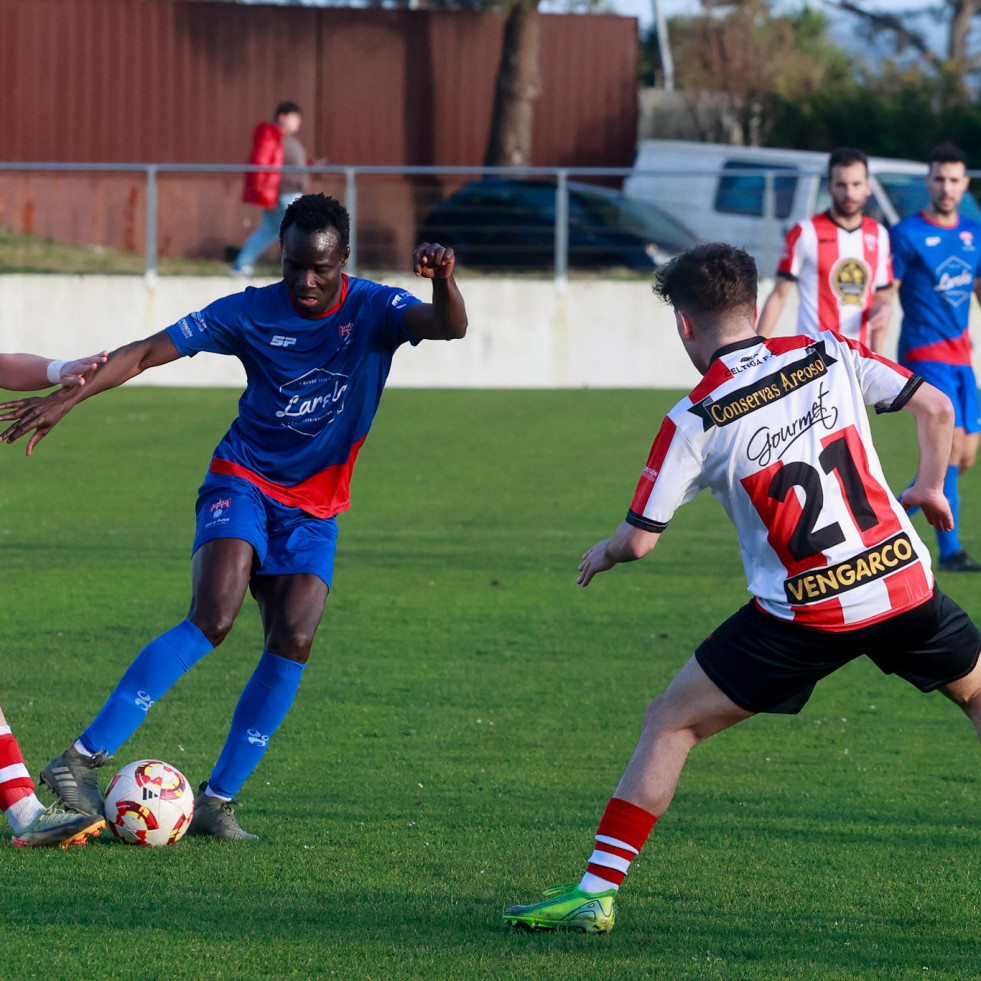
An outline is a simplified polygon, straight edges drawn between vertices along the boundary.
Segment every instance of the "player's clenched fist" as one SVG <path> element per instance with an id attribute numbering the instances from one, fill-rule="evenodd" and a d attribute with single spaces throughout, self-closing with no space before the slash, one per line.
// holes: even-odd
<path id="1" fill-rule="evenodd" d="M 416 276 L 432 279 L 436 278 L 443 279 L 449 278 L 453 272 L 455 264 L 455 254 L 452 248 L 443 246 L 437 243 L 420 243 L 413 252 L 413 269 Z"/>

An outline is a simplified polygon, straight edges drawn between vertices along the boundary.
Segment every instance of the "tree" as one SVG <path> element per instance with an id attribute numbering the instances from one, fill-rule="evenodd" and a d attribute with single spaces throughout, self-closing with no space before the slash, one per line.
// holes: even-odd
<path id="1" fill-rule="evenodd" d="M 543 89 L 540 71 L 540 42 L 541 18 L 537 0 L 512 0 L 505 23 L 501 57 L 495 85 L 495 96 L 489 138 L 484 162 L 485 166 L 526 166 L 530 164 L 533 142 L 534 104 Z"/>
<path id="2" fill-rule="evenodd" d="M 712 133 L 710 117 L 705 123 L 706 138 L 757 146 L 769 140 L 777 109 L 787 100 L 832 84 L 852 71 L 850 56 L 827 39 L 828 20 L 820 13 L 807 7 L 791 15 L 773 16 L 768 0 L 743 0 L 714 9 L 714 0 L 703 0 L 704 15 L 672 19 L 671 27 L 679 87 L 693 92 L 718 94 L 714 97 L 716 131 Z M 693 111 L 699 111 L 693 100 Z"/>
<path id="3" fill-rule="evenodd" d="M 969 80 L 981 70 L 981 50 L 971 50 L 971 31 L 974 20 L 981 15 L 981 0 L 945 0 L 920 10 L 907 11 L 903 14 L 873 9 L 868 3 L 857 0 L 828 0 L 831 6 L 861 19 L 870 37 L 879 37 L 884 33 L 891 36 L 897 53 L 912 49 L 929 69 L 936 73 L 945 72 L 956 81 L 957 96 L 965 101 L 969 96 Z M 947 40 L 944 52 L 937 52 L 924 31 L 915 26 L 921 18 L 928 17 L 931 25 L 936 24 L 938 8 L 947 15 Z"/>

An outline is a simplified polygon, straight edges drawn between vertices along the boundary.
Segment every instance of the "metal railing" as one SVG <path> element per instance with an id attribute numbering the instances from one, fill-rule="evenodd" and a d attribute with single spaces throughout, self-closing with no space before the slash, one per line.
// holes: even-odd
<path id="1" fill-rule="evenodd" d="M 500 167 L 362 166 L 324 165 L 320 166 L 276 168 L 283 173 L 304 173 L 314 178 L 339 177 L 343 183 L 343 201 L 351 217 L 351 253 L 347 269 L 356 273 L 359 263 L 359 199 L 363 186 L 371 179 L 389 177 L 400 179 L 518 178 L 554 181 L 554 238 L 550 265 L 555 280 L 560 285 L 567 281 L 570 269 L 570 180 L 619 184 L 630 174 L 668 177 L 720 177 L 719 169 L 700 171 L 637 171 L 627 168 L 555 168 L 543 167 L 509 168 Z M 158 276 L 160 239 L 160 180 L 171 175 L 241 175 L 251 172 L 269 172 L 269 166 L 236 164 L 0 162 L 0 177 L 14 173 L 37 174 L 142 174 L 144 186 L 144 274 L 149 285 Z M 763 179 L 761 218 L 768 231 L 766 238 L 771 244 L 766 259 L 774 260 L 783 231 L 776 212 L 777 180 L 788 176 L 785 168 L 764 171 L 756 167 L 744 175 Z M 743 172 L 729 168 L 726 177 L 742 176 Z M 691 202 L 680 202 L 681 213 Z M 767 273 L 772 263 L 761 263 Z M 33 211 L 45 205 L 33 202 Z M 0 225 L 6 216 L 0 211 Z"/>

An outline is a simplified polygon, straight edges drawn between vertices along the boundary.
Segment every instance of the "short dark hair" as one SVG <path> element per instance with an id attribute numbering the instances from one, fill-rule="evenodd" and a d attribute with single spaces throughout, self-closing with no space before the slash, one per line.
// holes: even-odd
<path id="1" fill-rule="evenodd" d="M 321 193 L 301 195 L 288 206 L 281 223 L 279 236 L 281 244 L 288 227 L 295 225 L 305 233 L 317 232 L 332 227 L 338 231 L 342 251 L 348 247 L 350 240 L 350 217 L 346 208 L 334 198 Z"/>
<path id="2" fill-rule="evenodd" d="M 274 114 L 274 119 L 282 115 L 287 115 L 293 113 L 302 113 L 302 112 L 298 104 L 292 101 L 283 101 L 278 104 Z"/>
<path id="3" fill-rule="evenodd" d="M 864 165 L 867 173 L 868 171 L 868 161 L 867 156 L 862 150 L 850 147 L 837 147 L 829 156 L 827 174 L 829 182 L 832 177 L 832 170 L 836 167 L 849 166 L 853 164 L 860 163 Z"/>
<path id="4" fill-rule="evenodd" d="M 721 243 L 707 243 L 683 251 L 658 270 L 653 288 L 655 294 L 675 308 L 713 316 L 747 307 L 751 316 L 755 313 L 757 294 L 757 267 L 754 259 L 745 250 Z"/>
<path id="5" fill-rule="evenodd" d="M 928 164 L 931 168 L 934 163 L 962 163 L 967 169 L 967 158 L 965 153 L 956 145 L 951 142 L 944 142 L 933 148 L 928 158 Z"/>

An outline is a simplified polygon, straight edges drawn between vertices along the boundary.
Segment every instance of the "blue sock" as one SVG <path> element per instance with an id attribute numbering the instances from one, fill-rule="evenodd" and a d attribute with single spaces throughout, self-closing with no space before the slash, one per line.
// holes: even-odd
<path id="1" fill-rule="evenodd" d="M 305 665 L 279 656 L 264 650 L 257 666 L 241 695 L 236 708 L 227 740 L 209 781 L 210 788 L 221 796 L 233 798 L 259 763 L 267 747 L 269 739 L 284 719 L 294 699 Z"/>
<path id="2" fill-rule="evenodd" d="M 147 645 L 129 667 L 99 713 L 80 738 L 83 745 L 93 753 L 103 749 L 113 755 L 138 728 L 144 719 L 147 711 L 189 668 L 212 650 L 213 646 L 196 625 L 186 619 Z"/>
<path id="3" fill-rule="evenodd" d="M 954 528 L 950 531 L 936 531 L 941 561 L 962 549 L 959 538 L 958 529 L 959 519 L 958 466 L 948 466 L 944 481 L 943 490 L 952 511 L 954 522 Z"/>

